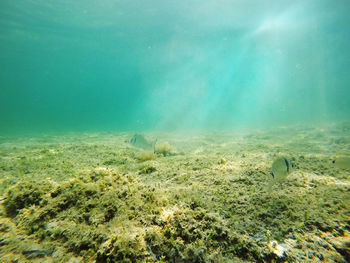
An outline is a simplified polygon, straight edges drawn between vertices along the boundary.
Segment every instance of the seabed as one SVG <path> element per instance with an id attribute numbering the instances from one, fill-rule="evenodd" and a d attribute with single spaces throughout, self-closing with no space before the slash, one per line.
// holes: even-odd
<path id="1" fill-rule="evenodd" d="M 332 161 L 340 156 L 350 156 L 350 124 L 338 123 L 321 126 L 291 126 L 249 131 L 227 131 L 188 133 L 163 132 L 143 133 L 149 140 L 157 139 L 156 153 L 143 151 L 128 143 L 135 133 L 77 133 L 31 137 L 0 137 L 0 262 L 7 262 L 350 262 L 350 169 L 336 167 Z M 273 160 L 281 156 L 291 159 L 296 167 L 283 181 L 271 183 L 270 169 Z"/>

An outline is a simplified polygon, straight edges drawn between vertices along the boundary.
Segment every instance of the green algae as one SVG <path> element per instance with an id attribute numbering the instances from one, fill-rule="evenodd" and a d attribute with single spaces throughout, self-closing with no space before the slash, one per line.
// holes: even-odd
<path id="1" fill-rule="evenodd" d="M 284 138 L 285 133 L 273 140 L 262 133 L 258 136 L 233 136 L 235 140 L 229 141 L 230 136 L 224 134 L 218 139 L 206 135 L 181 143 L 184 138 L 175 138 L 173 144 L 186 153 L 173 155 L 157 153 L 156 160 L 139 162 L 137 150 L 128 147 L 124 142 L 127 135 L 102 135 L 92 138 L 79 135 L 77 140 L 64 138 L 43 144 L 33 141 L 24 147 L 1 146 L 2 158 L 0 162 L 2 189 L 2 211 L 0 215 L 1 246 L 0 257 L 5 263 L 13 259 L 36 261 L 35 255 L 41 255 L 46 260 L 61 262 L 77 259 L 88 262 L 206 262 L 303 261 L 305 251 L 315 260 L 337 260 L 341 262 L 346 259 L 346 243 L 349 233 L 349 178 L 345 171 L 332 168 L 332 154 L 320 151 L 321 141 L 315 149 L 298 148 L 298 140 L 293 144 Z M 281 182 L 276 183 L 270 191 L 266 191 L 271 164 L 276 155 L 293 155 L 296 169 Z M 278 246 L 274 242 L 290 248 L 280 256 L 274 251 Z M 318 244 L 316 239 L 327 235 L 328 249 Z M 22 251 L 47 251 L 51 253 L 31 253 L 32 259 L 27 259 Z M 254 148 L 254 144 L 263 139 L 266 147 Z M 278 151 L 270 153 L 275 143 L 278 147 Z M 225 162 L 217 162 L 225 155 Z"/>

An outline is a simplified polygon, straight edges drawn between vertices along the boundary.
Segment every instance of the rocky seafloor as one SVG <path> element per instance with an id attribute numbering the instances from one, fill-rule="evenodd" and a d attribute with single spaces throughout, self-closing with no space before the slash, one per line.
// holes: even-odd
<path id="1" fill-rule="evenodd" d="M 24 137 L 0 137 L 0 262 L 350 262 L 350 168 L 337 166 L 332 162 L 341 156 L 350 156 L 350 125 L 342 123 L 319 126 L 297 126 L 258 130 L 205 132 L 189 133 L 162 132 L 143 133 L 149 141 L 157 139 L 155 153 L 141 150 L 129 143 L 134 133 L 78 133 Z M 284 180 L 271 183 L 272 177 L 270 173 L 271 163 L 280 155 L 292 160 L 294 168 Z"/>

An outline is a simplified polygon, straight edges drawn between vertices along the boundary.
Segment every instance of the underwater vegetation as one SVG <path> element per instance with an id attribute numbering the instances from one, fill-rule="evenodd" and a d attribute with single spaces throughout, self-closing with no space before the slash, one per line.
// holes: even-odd
<path id="1" fill-rule="evenodd" d="M 331 140 L 320 139 L 318 128 L 291 127 L 289 133 L 268 130 L 248 134 L 218 133 L 185 137 L 178 135 L 161 134 L 154 152 L 139 149 L 130 143 L 131 134 L 100 134 L 92 138 L 87 134 L 79 134 L 69 137 L 53 137 L 44 142 L 34 138 L 22 142 L 14 140 L 0 145 L 1 192 L 0 229 L 0 257 L 2 262 L 29 262 L 33 261 L 64 262 L 71 260 L 86 262 L 312 262 L 347 262 L 349 258 L 350 193 L 349 168 L 335 165 L 333 147 L 345 157 L 350 150 L 348 144 L 333 144 L 334 138 L 349 138 L 349 134 L 341 132 L 337 126 L 331 126 L 327 133 Z M 306 136 L 317 143 L 305 147 L 303 143 Z M 140 159 L 141 153 L 152 154 L 150 158 Z M 340 164 L 345 159 L 337 158 Z M 175 148 L 182 151 L 179 155 Z"/>
<path id="2" fill-rule="evenodd" d="M 160 143 L 156 144 L 155 148 L 155 152 L 164 156 L 175 155 L 176 153 L 176 149 L 173 147 L 167 142 L 162 142 L 164 143 Z"/>
<path id="3" fill-rule="evenodd" d="M 148 151 L 141 151 L 139 155 L 139 160 L 141 161 L 145 161 L 152 160 L 156 159 L 156 155 L 152 152 Z"/>

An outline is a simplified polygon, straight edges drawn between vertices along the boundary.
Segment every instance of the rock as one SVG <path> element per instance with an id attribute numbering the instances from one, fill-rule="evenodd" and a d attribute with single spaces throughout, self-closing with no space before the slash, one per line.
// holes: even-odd
<path id="1" fill-rule="evenodd" d="M 281 258 L 284 257 L 284 253 L 289 250 L 288 246 L 287 246 L 283 244 L 279 245 L 277 241 L 272 241 L 268 243 L 268 247 L 270 251 L 276 255 Z"/>

